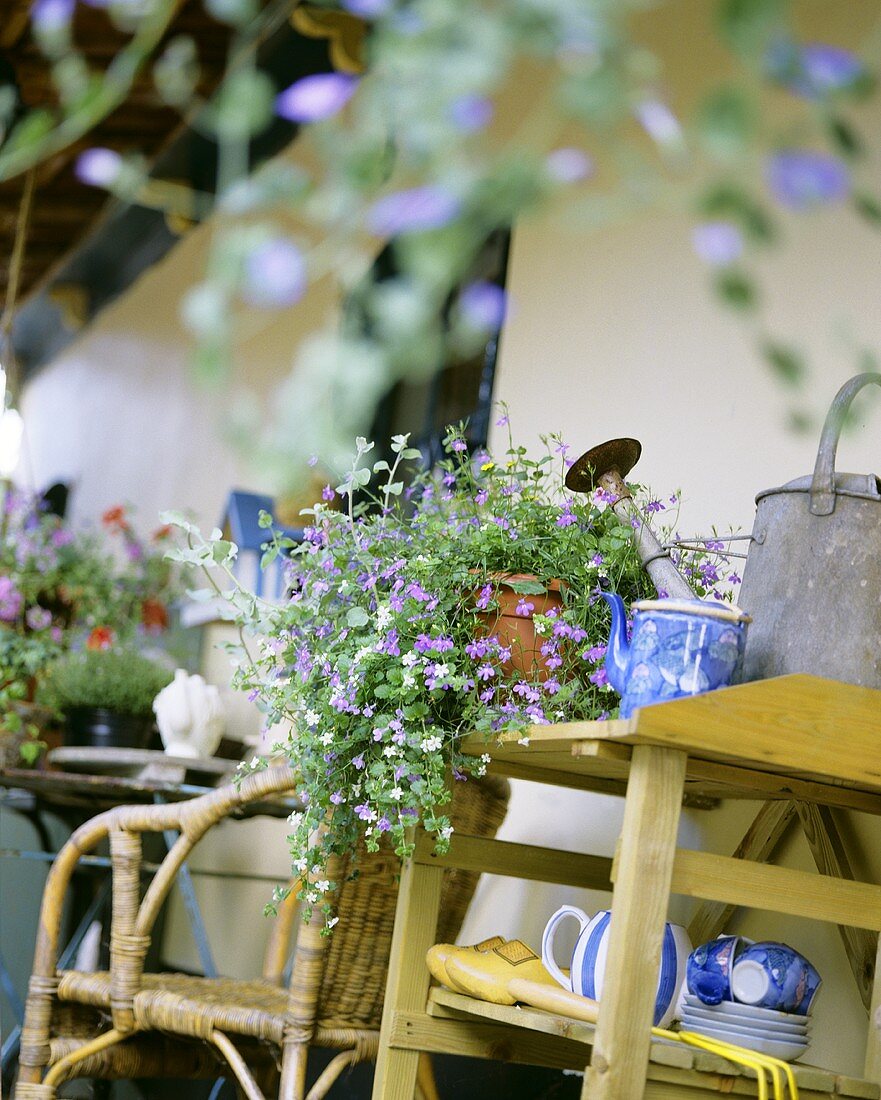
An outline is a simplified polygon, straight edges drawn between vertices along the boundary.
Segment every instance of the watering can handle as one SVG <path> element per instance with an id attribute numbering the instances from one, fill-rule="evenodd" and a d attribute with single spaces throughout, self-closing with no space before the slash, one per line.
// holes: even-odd
<path id="1" fill-rule="evenodd" d="M 864 373 L 854 377 L 844 384 L 836 395 L 825 420 L 821 436 L 810 492 L 810 512 L 814 515 L 828 515 L 835 511 L 835 459 L 841 428 L 846 414 L 856 394 L 867 385 L 875 383 L 881 387 L 881 373 Z"/>

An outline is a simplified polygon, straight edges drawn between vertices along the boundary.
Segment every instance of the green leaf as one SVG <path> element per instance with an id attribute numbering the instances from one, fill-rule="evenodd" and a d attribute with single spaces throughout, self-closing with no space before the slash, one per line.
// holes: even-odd
<path id="1" fill-rule="evenodd" d="M 219 564 L 225 562 L 234 554 L 236 549 L 235 544 L 227 540 L 219 540 L 212 545 L 211 550 L 211 554 L 213 561 Z"/>
<path id="2" fill-rule="evenodd" d="M 785 0 L 721 0 L 718 9 L 718 21 L 721 35 L 736 52 L 759 60 L 771 41 L 785 30 Z"/>
<path id="3" fill-rule="evenodd" d="M 752 309 L 757 305 L 758 296 L 754 283 L 743 273 L 728 270 L 718 273 L 715 284 L 715 289 L 726 304 L 737 310 L 747 311 Z"/>
<path id="4" fill-rule="evenodd" d="M 505 585 L 518 595 L 539 595 L 544 594 L 547 590 L 547 586 L 537 581 L 524 580 L 512 581 L 505 580 Z"/>
<path id="5" fill-rule="evenodd" d="M 721 159 L 730 159 L 742 153 L 755 131 L 756 115 L 753 105 L 739 88 L 723 88 L 716 91 L 705 100 L 699 110 L 698 127 L 702 143 L 709 153 Z"/>
<path id="6" fill-rule="evenodd" d="M 353 607 L 347 612 L 346 619 L 348 626 L 353 628 L 365 626 L 369 621 L 369 617 L 366 611 L 360 607 Z"/>
<path id="7" fill-rule="evenodd" d="M 864 151 L 862 142 L 860 137 L 853 127 L 846 121 L 840 117 L 833 117 L 829 119 L 829 132 L 832 143 L 841 154 L 850 159 L 858 159 Z"/>
<path id="8" fill-rule="evenodd" d="M 736 221 L 745 234 L 757 243 L 768 243 L 774 238 L 774 228 L 771 219 L 761 204 L 742 188 L 727 183 L 712 188 L 702 196 L 699 205 L 700 212 L 707 217 L 724 217 Z"/>
<path id="9" fill-rule="evenodd" d="M 853 201 L 856 209 L 859 214 L 868 221 L 877 226 L 881 226 L 881 201 L 866 193 L 855 193 Z"/>
<path id="10" fill-rule="evenodd" d="M 766 361 L 780 380 L 789 386 L 797 386 L 803 381 L 807 372 L 803 356 L 796 350 L 790 346 L 768 341 L 762 346 L 762 354 Z"/>

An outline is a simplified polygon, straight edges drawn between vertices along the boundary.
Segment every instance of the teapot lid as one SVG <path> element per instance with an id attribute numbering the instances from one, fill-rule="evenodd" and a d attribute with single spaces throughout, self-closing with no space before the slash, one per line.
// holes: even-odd
<path id="1" fill-rule="evenodd" d="M 634 602 L 630 608 L 635 612 L 656 611 L 673 613 L 677 612 L 704 616 L 710 618 L 737 623 L 749 623 L 753 619 L 736 605 L 723 602 L 713 603 L 697 599 L 692 600 L 669 598 L 667 599 L 647 599 Z"/>

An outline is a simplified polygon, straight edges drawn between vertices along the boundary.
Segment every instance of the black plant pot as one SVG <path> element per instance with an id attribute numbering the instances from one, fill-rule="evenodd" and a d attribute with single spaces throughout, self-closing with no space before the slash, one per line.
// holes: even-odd
<path id="1" fill-rule="evenodd" d="M 141 749 L 146 748 L 154 728 L 153 715 L 136 715 L 124 714 L 100 707 L 81 707 L 71 708 L 67 713 L 67 736 L 66 741 L 67 745 L 92 747 Z"/>

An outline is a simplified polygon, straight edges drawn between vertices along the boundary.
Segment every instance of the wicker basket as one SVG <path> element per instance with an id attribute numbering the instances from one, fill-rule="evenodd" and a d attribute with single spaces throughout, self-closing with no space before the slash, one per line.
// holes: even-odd
<path id="1" fill-rule="evenodd" d="M 357 860 L 358 876 L 344 881 L 338 895 L 337 913 L 339 920 L 331 940 L 318 1006 L 318 1019 L 324 1023 L 378 1029 L 381 1019 L 397 897 L 401 860 L 390 850 L 369 854 L 361 844 Z M 488 776 L 456 785 L 450 815 L 456 833 L 493 837 L 506 815 L 509 792 L 508 781 L 499 777 Z M 449 869 L 444 876 L 440 923 L 436 937 L 439 942 L 455 942 L 477 885 L 479 873 Z"/>

